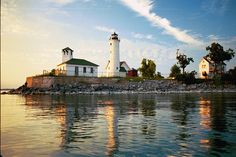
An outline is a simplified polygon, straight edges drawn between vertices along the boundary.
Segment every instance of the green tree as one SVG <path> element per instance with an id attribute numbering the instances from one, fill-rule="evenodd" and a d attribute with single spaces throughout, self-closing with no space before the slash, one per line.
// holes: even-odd
<path id="1" fill-rule="evenodd" d="M 223 47 L 219 44 L 214 42 L 210 45 L 212 46 L 208 46 L 207 45 L 206 50 L 210 52 L 207 54 L 207 58 L 208 56 L 214 63 L 214 74 L 216 74 L 218 70 L 219 70 L 221 74 L 223 70 L 224 61 L 228 61 L 232 59 L 234 56 L 235 52 L 231 49 L 229 47 L 229 49 L 225 51 Z M 218 68 L 216 67 L 220 67 L 220 69 Z"/>
<path id="2" fill-rule="evenodd" d="M 195 83 L 196 79 L 195 78 L 196 73 L 197 75 L 196 71 L 193 71 L 189 72 L 185 72 L 184 74 L 180 74 L 176 76 L 176 79 L 179 81 L 181 81 L 186 84 L 191 84 Z"/>
<path id="3" fill-rule="evenodd" d="M 170 77 L 174 77 L 177 78 L 175 77 L 181 73 L 181 72 L 180 68 L 175 64 L 171 67 L 171 72 L 169 76 Z"/>
<path id="4" fill-rule="evenodd" d="M 156 79 L 163 79 L 165 77 L 161 75 L 161 72 L 157 72 L 155 76 Z"/>
<path id="5" fill-rule="evenodd" d="M 56 70 L 54 69 L 53 68 L 49 74 L 51 76 L 55 76 L 55 74 Z"/>
<path id="6" fill-rule="evenodd" d="M 230 70 L 223 75 L 223 80 L 230 83 L 234 83 L 236 86 L 236 67 L 232 68 L 234 69 L 228 69 Z"/>
<path id="7" fill-rule="evenodd" d="M 184 54 L 178 54 L 176 58 L 178 60 L 177 64 L 181 65 L 180 66 L 181 69 L 182 67 L 182 72 L 184 75 L 185 71 L 186 66 L 190 64 L 190 62 L 194 62 L 193 58 L 189 57 L 188 59 L 187 56 Z"/>
<path id="8" fill-rule="evenodd" d="M 141 66 L 138 70 L 141 72 L 142 76 L 142 77 L 146 77 L 153 78 L 155 74 L 156 68 L 156 63 L 155 65 L 154 61 L 148 59 L 148 60 L 144 58 L 141 63 Z"/>

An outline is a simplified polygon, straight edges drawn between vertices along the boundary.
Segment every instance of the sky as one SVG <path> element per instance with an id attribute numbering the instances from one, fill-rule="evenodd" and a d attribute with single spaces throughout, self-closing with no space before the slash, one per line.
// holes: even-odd
<path id="1" fill-rule="evenodd" d="M 187 66 L 186 71 L 198 70 L 198 65 L 201 58 L 207 54 L 206 47 L 213 42 L 217 42 L 221 44 L 226 51 L 229 48 L 236 50 L 236 22 L 235 18 L 236 12 L 235 8 L 236 4 L 236 0 L 180 0 L 176 1 L 172 0 L 37 0 L 1 0 L 1 88 L 17 88 L 25 82 L 27 76 L 31 76 L 42 74 L 44 70 L 51 70 L 61 63 L 62 58 L 61 50 L 67 46 L 74 50 L 74 58 L 83 58 L 99 65 L 99 73 L 105 72 L 105 65 L 107 64 L 109 56 L 109 37 L 112 32 L 118 33 L 120 40 L 120 61 L 126 61 L 131 68 L 139 68 L 143 58 L 154 60 L 157 66 L 156 70 L 166 76 L 170 73 L 170 69 L 176 62 L 176 50 L 180 48 L 180 53 L 183 53 L 190 57 L 194 58 L 194 62 Z M 227 69 L 233 68 L 236 64 L 236 57 L 227 63 Z"/>

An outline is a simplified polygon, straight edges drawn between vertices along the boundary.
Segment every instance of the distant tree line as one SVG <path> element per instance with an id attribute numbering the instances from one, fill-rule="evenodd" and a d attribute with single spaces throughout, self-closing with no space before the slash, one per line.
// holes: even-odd
<path id="1" fill-rule="evenodd" d="M 224 62 L 224 61 L 228 61 L 232 59 L 233 58 L 235 54 L 234 50 L 233 50 L 229 48 L 229 49 L 225 51 L 222 46 L 218 43 L 213 42 L 211 45 L 206 47 L 207 52 L 209 53 L 205 57 L 209 57 L 212 62 L 213 60 L 214 66 L 214 75 L 213 80 L 218 80 L 221 84 L 223 80 L 224 81 L 236 84 L 236 66 L 232 69 L 225 73 L 218 73 L 216 67 L 223 66 Z M 195 77 L 197 73 L 196 71 L 186 72 L 185 70 L 188 65 L 192 62 L 194 62 L 194 59 L 190 57 L 187 57 L 187 55 L 178 53 L 178 49 L 176 57 L 177 63 L 172 66 L 170 70 L 170 74 L 169 77 L 177 80 L 187 84 L 191 84 L 196 82 L 196 78 Z M 141 63 L 141 67 L 138 69 L 143 77 L 146 78 L 155 78 L 160 79 L 164 78 L 159 71 L 156 74 L 156 65 L 154 61 L 149 59 L 144 58 Z M 182 68 L 182 72 L 181 74 L 181 70 Z"/>
<path id="2" fill-rule="evenodd" d="M 156 74 L 156 65 L 154 61 L 149 59 L 143 58 L 142 62 L 141 63 L 141 67 L 137 70 L 139 70 L 142 76 L 142 77 L 147 78 L 156 79 L 160 79 L 165 78 L 160 74 L 162 73 L 158 72 Z"/>

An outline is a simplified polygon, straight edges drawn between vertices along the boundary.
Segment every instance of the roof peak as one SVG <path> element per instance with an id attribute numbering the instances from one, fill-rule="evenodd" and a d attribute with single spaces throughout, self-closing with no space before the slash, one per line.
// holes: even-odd
<path id="1" fill-rule="evenodd" d="M 204 59 L 208 62 L 212 64 L 216 63 L 212 60 L 211 59 L 209 56 L 204 56 L 203 59 Z M 224 61 L 223 64 L 225 64 Z"/>
<path id="2" fill-rule="evenodd" d="M 68 49 L 73 50 L 69 47 L 65 47 L 67 48 L 63 48 L 62 50 L 67 50 Z"/>
<path id="3" fill-rule="evenodd" d="M 114 31 L 113 35 L 112 33 L 110 39 L 120 40 L 118 38 L 118 33 L 117 35 Z"/>
<path id="4" fill-rule="evenodd" d="M 100 66 L 96 64 L 89 61 L 85 59 L 81 59 L 73 58 L 69 60 L 58 65 L 58 66 L 63 64 L 67 64 L 80 65 L 95 66 Z"/>
<path id="5" fill-rule="evenodd" d="M 114 31 L 112 35 L 119 35 L 115 32 Z"/>

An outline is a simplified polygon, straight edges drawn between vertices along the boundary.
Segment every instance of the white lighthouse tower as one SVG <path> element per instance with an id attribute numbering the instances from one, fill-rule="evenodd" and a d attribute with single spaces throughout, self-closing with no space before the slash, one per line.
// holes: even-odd
<path id="1" fill-rule="evenodd" d="M 73 58 L 73 50 L 68 47 L 67 47 L 63 49 L 62 50 L 62 63 L 63 63 Z"/>
<path id="2" fill-rule="evenodd" d="M 120 41 L 117 34 L 114 32 L 111 36 L 109 40 L 109 55 L 110 53 L 108 63 L 106 67 L 107 75 L 107 77 L 113 77 L 120 76 L 120 62 L 119 47 L 119 43 Z"/>

